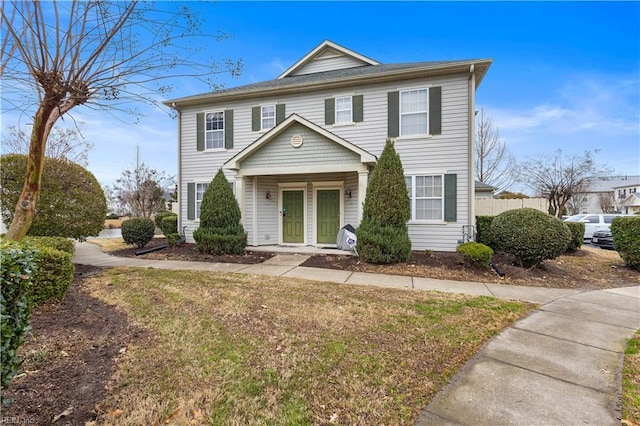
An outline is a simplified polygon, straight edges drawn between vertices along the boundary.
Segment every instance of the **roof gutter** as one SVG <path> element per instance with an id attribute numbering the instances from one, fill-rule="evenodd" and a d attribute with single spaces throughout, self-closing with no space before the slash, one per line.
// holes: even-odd
<path id="1" fill-rule="evenodd" d="M 489 59 L 474 61 L 467 61 L 454 65 L 448 64 L 440 66 L 434 66 L 411 69 L 396 70 L 368 76 L 357 75 L 307 83 L 302 83 L 284 86 L 235 92 L 231 90 L 227 92 L 211 93 L 185 98 L 163 101 L 163 104 L 175 109 L 184 107 L 195 106 L 217 102 L 233 100 L 240 100 L 262 96 L 281 95 L 298 92 L 302 89 L 311 91 L 318 90 L 325 90 L 351 86 L 356 82 L 364 84 L 372 84 L 422 77 L 468 73 L 470 67 L 480 69 L 474 75 L 477 80 L 473 86 L 478 85 L 492 62 L 493 61 Z"/>

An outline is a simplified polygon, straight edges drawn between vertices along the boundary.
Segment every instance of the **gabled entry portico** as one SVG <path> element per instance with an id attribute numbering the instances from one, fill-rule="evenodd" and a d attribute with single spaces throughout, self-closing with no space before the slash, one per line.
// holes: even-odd
<path id="1" fill-rule="evenodd" d="M 301 245 L 334 246 L 338 230 L 347 223 L 357 226 L 362 216 L 362 209 L 370 170 L 377 160 L 375 156 L 294 113 L 277 126 L 266 133 L 224 164 L 224 168 L 235 171 L 236 196 L 240 205 L 244 225 L 249 235 L 248 243 L 253 246 L 266 245 Z"/>

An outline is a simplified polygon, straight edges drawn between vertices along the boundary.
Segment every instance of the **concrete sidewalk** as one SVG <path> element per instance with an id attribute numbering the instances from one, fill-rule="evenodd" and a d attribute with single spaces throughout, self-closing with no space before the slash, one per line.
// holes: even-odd
<path id="1" fill-rule="evenodd" d="M 586 291 L 514 286 L 486 283 L 435 280 L 424 278 L 353 272 L 303 267 L 298 266 L 307 259 L 307 255 L 278 255 L 259 265 L 250 265 L 119 258 L 104 254 L 96 244 L 82 243 L 77 245 L 73 263 L 101 266 L 126 266 L 163 269 L 200 270 L 272 275 L 349 284 L 440 291 L 528 301 L 543 304 L 539 310 L 508 328 L 487 343 L 474 358 L 467 363 L 421 413 L 417 425 L 572 425 L 576 424 L 619 425 L 622 359 L 626 342 L 640 326 L 640 286 L 598 291 Z"/>

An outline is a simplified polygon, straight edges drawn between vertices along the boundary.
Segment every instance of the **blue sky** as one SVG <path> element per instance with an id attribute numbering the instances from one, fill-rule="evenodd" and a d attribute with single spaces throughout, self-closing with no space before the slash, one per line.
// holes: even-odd
<path id="1" fill-rule="evenodd" d="M 212 31 L 220 28 L 232 35 L 229 40 L 211 45 L 210 53 L 217 57 L 243 58 L 244 68 L 239 79 L 221 75 L 219 82 L 230 87 L 274 78 L 323 41 L 327 39 L 383 63 L 484 58 L 491 58 L 494 62 L 477 92 L 477 110 L 482 106 L 498 128 L 510 151 L 519 161 L 542 155 L 550 155 L 559 149 L 568 154 L 580 154 L 587 150 L 600 150 L 597 158 L 622 174 L 640 174 L 640 2 L 349 2 L 220 2 L 213 5 L 193 4 Z M 84 124 L 86 137 L 94 144 L 88 167 L 102 184 L 112 183 L 124 169 L 130 168 L 138 143 L 144 161 L 153 168 L 173 174 L 177 171 L 177 125 L 164 111 L 145 110 L 146 117 L 138 124 L 130 124 L 90 110 L 77 108 L 73 115 Z M 172 97 L 181 97 L 209 91 L 203 83 L 179 79 Z M 8 114 L 1 125 L 18 124 Z"/>

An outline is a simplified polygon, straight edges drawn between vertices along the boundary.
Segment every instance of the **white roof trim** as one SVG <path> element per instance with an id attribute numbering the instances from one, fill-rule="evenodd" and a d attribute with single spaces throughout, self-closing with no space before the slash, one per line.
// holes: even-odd
<path id="1" fill-rule="evenodd" d="M 361 163 L 365 164 L 367 163 L 374 164 L 378 161 L 374 155 L 345 140 L 304 118 L 294 113 L 278 125 L 270 130 L 223 164 L 223 169 L 240 170 L 240 163 L 256 152 L 264 145 L 295 123 L 300 124 L 360 156 Z"/>
<path id="2" fill-rule="evenodd" d="M 381 63 L 336 44 L 328 40 L 325 40 L 319 45 L 301 59 L 294 64 L 277 77 L 278 80 L 288 76 L 312 60 L 315 56 L 326 48 L 331 48 L 346 55 L 362 61 L 370 65 L 378 65 Z"/>

